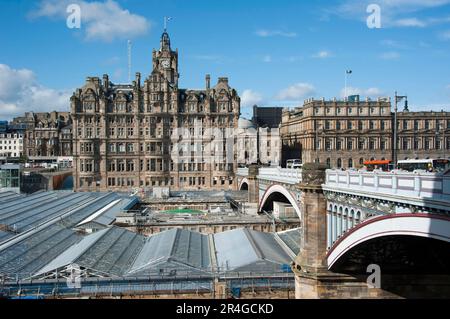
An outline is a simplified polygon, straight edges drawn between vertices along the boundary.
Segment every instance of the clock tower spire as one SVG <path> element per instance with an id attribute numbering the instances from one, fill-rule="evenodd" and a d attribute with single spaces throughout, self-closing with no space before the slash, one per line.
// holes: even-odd
<path id="1" fill-rule="evenodd" d="M 164 31 L 161 37 L 160 48 L 161 52 L 162 50 L 166 50 L 171 51 L 170 44 L 170 39 L 169 35 L 167 31 L 167 25 L 168 23 L 171 19 L 171 17 L 164 17 Z"/>
<path id="2" fill-rule="evenodd" d="M 173 52 L 171 48 L 170 37 L 167 31 L 167 22 L 171 19 L 166 17 L 164 19 L 164 30 L 161 36 L 159 51 L 153 50 L 153 72 L 157 72 L 161 74 L 173 87 L 178 85 L 179 72 L 178 74 L 178 50 L 174 51 Z"/>

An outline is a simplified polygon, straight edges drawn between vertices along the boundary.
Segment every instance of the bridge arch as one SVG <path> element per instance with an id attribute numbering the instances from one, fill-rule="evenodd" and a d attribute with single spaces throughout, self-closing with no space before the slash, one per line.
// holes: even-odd
<path id="1" fill-rule="evenodd" d="M 372 218 L 363 222 L 347 232 L 333 244 L 327 255 L 328 268 L 330 269 L 346 254 L 358 246 L 373 240 L 388 237 L 415 237 L 428 239 L 432 239 L 450 244 L 450 217 L 438 215 L 424 214 L 408 214 L 394 214 Z M 355 223 L 360 217 L 359 210 L 356 214 Z"/>
<path id="2" fill-rule="evenodd" d="M 243 178 L 239 184 L 238 190 L 249 190 L 249 182 L 247 178 Z"/>
<path id="3" fill-rule="evenodd" d="M 273 203 L 273 199 L 280 195 L 286 199 L 293 207 L 297 214 L 300 219 L 301 217 L 301 212 L 300 208 L 296 199 L 289 190 L 288 190 L 284 187 L 280 185 L 271 185 L 265 192 L 259 203 L 259 210 L 262 211 L 266 205 L 272 201 Z"/>

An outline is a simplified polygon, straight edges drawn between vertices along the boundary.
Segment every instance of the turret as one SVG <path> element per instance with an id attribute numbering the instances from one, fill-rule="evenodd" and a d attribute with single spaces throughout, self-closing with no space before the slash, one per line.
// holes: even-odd
<path id="1" fill-rule="evenodd" d="M 163 51 L 171 51 L 170 43 L 170 39 L 169 34 L 165 31 L 164 31 L 161 37 L 160 46 L 160 50 Z"/>

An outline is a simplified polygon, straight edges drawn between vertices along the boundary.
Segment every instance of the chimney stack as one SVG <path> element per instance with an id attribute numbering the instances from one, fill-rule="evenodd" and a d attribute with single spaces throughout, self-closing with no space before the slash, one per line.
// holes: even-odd
<path id="1" fill-rule="evenodd" d="M 103 77 L 103 82 L 104 88 L 106 91 L 109 87 L 109 78 L 107 74 L 104 74 Z"/>
<path id="2" fill-rule="evenodd" d="M 209 90 L 210 88 L 210 76 L 208 73 L 206 76 L 206 89 Z"/>
<path id="3" fill-rule="evenodd" d="M 138 72 L 136 72 L 136 79 L 135 81 L 136 83 L 140 88 L 141 84 L 141 74 Z"/>

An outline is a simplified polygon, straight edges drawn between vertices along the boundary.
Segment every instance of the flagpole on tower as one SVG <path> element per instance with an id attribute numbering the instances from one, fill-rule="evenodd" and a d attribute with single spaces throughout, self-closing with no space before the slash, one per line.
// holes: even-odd
<path id="1" fill-rule="evenodd" d="M 166 17 L 165 15 L 164 20 L 164 32 L 168 32 L 167 31 L 168 22 L 173 18 L 169 17 Z"/>
<path id="2" fill-rule="evenodd" d="M 344 101 L 346 100 L 347 96 L 347 78 L 348 74 L 347 72 L 349 71 L 346 71 L 345 76 L 345 81 L 344 96 Z"/>
<path id="3" fill-rule="evenodd" d="M 132 60 L 131 62 L 132 55 L 131 57 L 132 51 L 132 45 L 131 40 L 128 40 L 128 81 L 130 84 L 131 80 L 131 67 Z"/>

